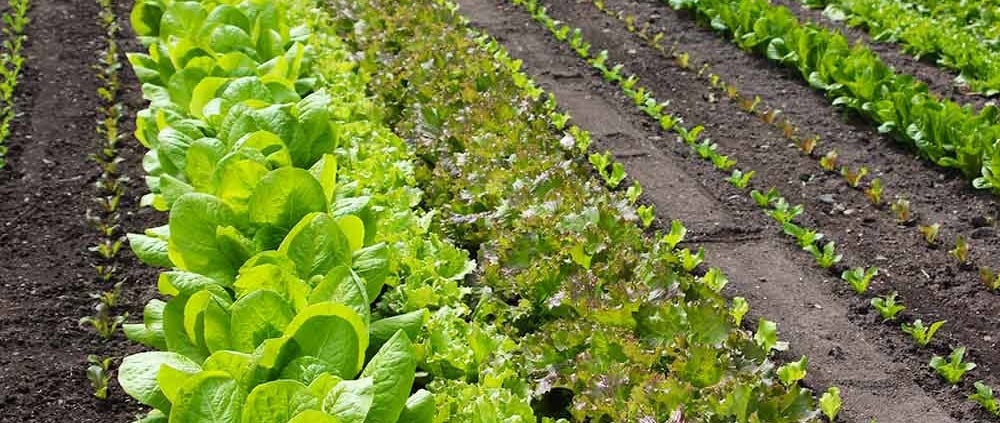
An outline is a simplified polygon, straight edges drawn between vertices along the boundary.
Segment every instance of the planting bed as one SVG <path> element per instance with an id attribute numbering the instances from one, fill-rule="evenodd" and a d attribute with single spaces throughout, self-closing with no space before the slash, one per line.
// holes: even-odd
<path id="1" fill-rule="evenodd" d="M 710 27 L 711 0 L 283 0 L 232 4 L 146 0 L 120 2 L 30 0 L 21 72 L 0 188 L 0 422 L 415 422 L 987 422 L 1000 420 L 1000 403 L 984 395 L 985 386 L 1000 387 L 1000 289 L 982 271 L 1000 271 L 999 189 L 973 189 L 978 173 L 945 168 L 954 151 L 931 152 L 913 130 L 894 128 L 856 100 L 759 48 L 740 49 L 729 32 Z M 790 0 L 773 0 L 801 20 L 842 32 L 901 74 L 927 84 L 929 97 L 971 106 L 948 123 L 973 121 L 989 99 L 957 87 L 949 70 L 911 56 Z M 950 384 L 928 363 L 961 347 L 974 366 Z M 917 320 L 945 322 L 925 347 L 899 329 Z M 878 268 L 870 286 L 852 289 L 842 272 Z M 968 159 L 986 168 L 999 146 L 975 142 Z M 890 319 L 871 304 L 893 293 L 906 308 Z M 822 233 L 812 255 L 796 243 L 795 228 Z M 822 245 L 835 245 L 837 258 L 821 266 Z M 951 251 L 963 240 L 970 247 L 964 264 Z M 866 171 L 854 188 L 840 172 Z M 940 224 L 932 243 L 917 228 Z M 802 209 L 782 221 L 785 201 Z M 754 197 L 774 187 L 783 200 Z M 881 184 L 881 201 L 872 200 L 872 183 Z M 904 199 L 911 216 L 898 219 Z"/>

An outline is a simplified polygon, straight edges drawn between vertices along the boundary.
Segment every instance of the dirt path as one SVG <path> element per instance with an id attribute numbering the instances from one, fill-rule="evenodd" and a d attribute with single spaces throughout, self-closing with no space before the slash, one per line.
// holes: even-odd
<path id="1" fill-rule="evenodd" d="M 112 342 L 104 342 L 91 330 L 78 327 L 77 319 L 90 313 L 95 302 L 88 294 L 109 288 L 95 279 L 86 248 L 95 241 L 94 231 L 85 222 L 85 211 L 92 206 L 97 167 L 86 157 L 96 149 L 97 80 L 92 69 L 103 39 L 97 20 L 98 5 L 92 1 L 33 0 L 26 49 L 27 63 L 18 99 L 18 115 L 14 121 L 9 167 L 0 174 L 0 312 L 0 422 L 130 422 L 141 409 L 116 386 L 112 387 L 110 400 L 102 402 L 95 399 L 85 375 L 87 354 L 120 356 L 137 348 L 119 333 Z M 123 230 L 134 231 L 149 224 L 154 217 L 149 212 L 134 213 L 142 179 L 139 172 L 140 146 L 130 137 L 122 142 L 125 173 L 131 178 L 129 193 L 123 201 Z M 152 295 L 151 273 L 134 261 L 126 247 L 121 255 L 125 285 L 120 311 L 141 317 L 141 303 Z M 138 84 L 131 76 L 123 80 L 130 102 L 136 103 Z M 122 133 L 131 134 L 132 124 L 122 121 Z M 128 1 L 119 12 L 127 24 Z"/>
<path id="2" fill-rule="evenodd" d="M 807 382 L 816 388 L 838 384 L 845 394 L 845 421 L 913 422 L 974 421 L 979 416 L 960 394 L 951 391 L 926 371 L 928 351 L 915 351 L 895 326 L 878 324 L 865 301 L 847 293 L 843 282 L 829 273 L 817 270 L 805 254 L 792 247 L 744 195 L 731 188 L 713 168 L 691 157 L 688 149 L 657 129 L 612 87 L 591 72 L 566 46 L 559 45 L 521 10 L 495 0 L 462 0 L 462 11 L 477 25 L 498 38 L 545 88 L 555 93 L 562 106 L 595 135 L 595 148 L 612 150 L 646 189 L 646 200 L 656 204 L 660 219 L 679 218 L 695 228 L 692 242 L 706 245 L 709 264 L 721 266 L 731 278 L 731 294 L 746 296 L 757 313 L 777 321 L 783 338 L 792 342 L 793 350 L 785 358 L 794 359 L 805 353 L 812 361 Z M 970 279 L 962 309 L 942 304 L 960 288 L 943 288 L 943 282 L 914 281 L 910 276 L 926 267 L 935 279 L 954 280 L 954 275 L 936 275 L 933 265 L 941 254 L 922 247 L 913 229 L 897 227 L 886 213 L 864 207 L 863 194 L 843 188 L 839 177 L 821 175 L 815 162 L 787 149 L 776 130 L 724 103 L 706 103 L 707 87 L 690 73 L 678 71 L 655 52 L 645 49 L 622 25 L 584 2 L 546 2 L 551 17 L 581 27 L 596 51 L 608 49 L 613 60 L 623 63 L 662 100 L 671 100 L 669 108 L 690 123 L 705 124 L 707 136 L 718 142 L 723 153 L 736 155 L 741 166 L 756 170 L 763 186 L 776 186 L 792 201 L 807 203 L 808 222 L 847 246 L 848 261 L 886 256 L 876 264 L 886 268 L 875 290 L 899 289 L 910 308 L 925 320 L 944 316 L 957 322 L 948 334 L 941 333 L 940 345 L 960 342 L 979 349 L 983 370 L 978 376 L 990 374 L 992 344 L 980 337 L 991 332 L 989 324 L 975 325 L 982 315 L 997 316 L 996 296 L 984 292 Z M 863 128 L 842 121 L 821 96 L 792 81 L 780 70 L 755 60 L 664 7 L 656 19 L 672 30 L 673 40 L 692 55 L 713 57 L 713 70 L 729 80 L 797 113 L 803 125 L 823 130 L 823 143 L 836 144 L 849 158 L 876 155 L 875 169 L 898 191 L 899 186 L 926 189 L 920 183 L 938 183 L 941 177 Z M 934 197 L 943 204 L 957 204 L 958 192 L 989 208 L 991 199 L 966 193 L 963 185 L 949 183 L 946 175 Z M 848 217 L 816 199 L 826 193 L 834 194 L 837 203 L 855 209 Z M 983 310 L 968 310 L 977 303 Z"/>

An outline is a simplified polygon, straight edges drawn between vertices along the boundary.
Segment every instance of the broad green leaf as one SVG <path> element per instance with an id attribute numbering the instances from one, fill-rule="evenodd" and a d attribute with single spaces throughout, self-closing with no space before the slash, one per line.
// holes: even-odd
<path id="1" fill-rule="evenodd" d="M 379 243 L 361 249 L 354 252 L 352 268 L 359 276 L 363 278 L 367 287 L 367 293 L 370 301 L 375 301 L 381 291 L 389 272 L 389 250 L 387 244 L 383 243 Z"/>
<path id="2" fill-rule="evenodd" d="M 152 299 L 145 305 L 143 313 L 143 323 L 139 324 L 126 324 L 122 325 L 123 331 L 130 340 L 141 343 L 151 348 L 159 350 L 166 350 L 167 348 L 163 330 L 163 314 L 166 303 L 157 299 Z"/>
<path id="3" fill-rule="evenodd" d="M 275 170 L 266 175 L 258 184 L 249 200 L 249 213 L 250 221 L 257 225 L 274 227 L 289 230 L 308 214 L 314 212 L 327 212 L 328 208 L 322 186 L 308 171 L 301 169 L 288 167 Z"/>
<path id="4" fill-rule="evenodd" d="M 372 377 L 365 377 L 360 379 L 343 381 L 334 386 L 324 400 L 322 407 L 323 411 L 336 417 L 343 423 L 364 423 L 374 402 L 375 394 L 375 385 Z"/>
<path id="5" fill-rule="evenodd" d="M 372 377 L 374 385 L 374 397 L 369 411 L 365 420 L 366 423 L 395 423 L 403 409 L 414 380 L 417 363 L 416 351 L 409 338 L 404 332 L 400 330 L 384 344 L 364 369 L 362 377 Z"/>
<path id="6" fill-rule="evenodd" d="M 309 409 L 318 409 L 320 400 L 313 396 L 306 386 L 298 382 L 289 380 L 278 380 L 258 385 L 247 397 L 242 418 L 243 423 L 285 423 L 297 415 Z"/>
<path id="7" fill-rule="evenodd" d="M 124 391 L 141 403 L 158 409 L 165 412 L 170 411 L 171 405 L 159 387 L 157 377 L 162 365 L 166 365 L 178 370 L 193 373 L 201 371 L 201 367 L 195 362 L 182 355 L 171 352 L 164 352 L 156 351 L 134 354 L 126 357 L 118 370 L 118 382 Z"/>
<path id="8" fill-rule="evenodd" d="M 246 391 L 251 389 L 266 379 L 266 372 L 258 367 L 253 356 L 249 354 L 233 351 L 224 350 L 215 352 L 204 361 L 203 366 L 204 371 L 222 371 L 227 373 L 238 382 L 242 388 Z"/>
<path id="9" fill-rule="evenodd" d="M 193 90 L 189 106 L 189 110 L 192 116 L 199 118 L 204 118 L 203 110 L 210 100 L 215 98 L 218 90 L 229 81 L 229 78 L 217 77 L 206 77 L 199 82 L 197 86 Z"/>
<path id="10" fill-rule="evenodd" d="M 145 0 L 136 2 L 131 12 L 130 17 L 130 21 L 133 29 L 138 36 L 153 37 L 159 35 L 161 19 L 163 15 L 165 7 L 162 1 L 158 0 Z"/>
<path id="11" fill-rule="evenodd" d="M 324 154 L 321 159 L 312 165 L 309 171 L 321 184 L 327 196 L 327 202 L 332 204 L 335 199 L 337 184 L 336 178 L 338 166 L 337 157 L 332 154 Z"/>
<path id="12" fill-rule="evenodd" d="M 425 390 L 421 389 L 409 397 L 406 402 L 403 410 L 397 422 L 418 423 L 432 423 L 435 413 L 435 402 L 434 395 Z"/>
<path id="13" fill-rule="evenodd" d="M 311 305 L 297 315 L 284 331 L 299 348 L 299 355 L 314 356 L 330 363 L 337 370 L 329 372 L 339 377 L 350 378 L 357 374 L 362 368 L 369 339 L 368 333 L 362 317 L 345 305 L 327 302 Z"/>
<path id="14" fill-rule="evenodd" d="M 324 275 L 336 266 L 343 265 L 350 266 L 351 258 L 349 242 L 335 219 L 325 213 L 313 213 L 302 218 L 291 230 L 278 248 L 279 253 L 286 255 L 295 263 L 299 276 L 306 280 L 317 275 Z"/>
<path id="15" fill-rule="evenodd" d="M 359 217 L 352 215 L 347 215 L 338 218 L 337 221 L 340 228 L 346 237 L 352 253 L 360 249 L 364 246 L 365 234 L 365 225 Z"/>
<path id="16" fill-rule="evenodd" d="M 287 325 L 291 322 L 295 315 L 293 310 L 289 303 L 278 294 L 267 290 L 259 290 L 249 294 L 234 303 L 231 310 L 230 337 L 233 348 L 244 353 L 249 353 L 254 351 L 260 343 L 269 338 L 276 338 L 282 335 Z"/>
<path id="17" fill-rule="evenodd" d="M 412 312 L 382 319 L 372 323 L 369 330 L 370 336 L 370 341 L 369 352 L 374 353 L 394 335 L 398 331 L 402 331 L 411 339 L 417 339 L 429 314 L 426 309 L 421 309 Z"/>
<path id="18" fill-rule="evenodd" d="M 170 423 L 239 423 L 241 419 L 241 413 L 246 394 L 236 381 L 227 373 L 219 371 L 206 371 L 189 378 L 177 393 L 177 399 L 170 411 Z"/>
<path id="19" fill-rule="evenodd" d="M 251 267 L 245 267 L 234 285 L 239 298 L 258 290 L 267 290 L 278 294 L 296 310 L 302 310 L 308 305 L 307 298 L 311 287 L 295 275 L 294 270 L 290 271 L 279 264 L 265 263 Z"/>
<path id="20" fill-rule="evenodd" d="M 325 302 L 333 302 L 345 305 L 349 307 L 362 317 L 367 327 L 370 319 L 370 302 L 363 281 L 350 269 L 345 266 L 338 266 L 331 270 L 313 290 L 309 297 L 309 304 L 315 304 Z"/>
<path id="21" fill-rule="evenodd" d="M 175 36 L 179 38 L 187 38 L 196 34 L 195 32 L 207 16 L 207 13 L 201 3 L 192 1 L 171 2 L 162 16 L 159 26 L 159 36 L 163 39 L 169 39 L 170 36 Z"/>
<path id="22" fill-rule="evenodd" d="M 215 193 L 215 186 L 213 178 L 218 163 L 222 160 L 226 153 L 226 147 L 222 142 L 214 138 L 202 138 L 193 142 L 190 146 L 187 151 L 186 159 L 187 163 L 186 172 L 188 179 L 196 190 L 200 192 Z"/>
<path id="23" fill-rule="evenodd" d="M 342 422 L 335 417 L 318 410 L 307 410 L 297 415 L 292 419 L 287 422 L 289 423 L 338 423 Z"/>
<path id="24" fill-rule="evenodd" d="M 144 263 L 156 267 L 168 268 L 173 267 L 173 263 L 169 259 L 167 240 L 139 234 L 129 233 L 127 236 L 131 249 L 137 258 Z"/>
<path id="25" fill-rule="evenodd" d="M 232 280 L 236 267 L 221 250 L 216 239 L 216 228 L 231 224 L 235 219 L 232 209 L 217 197 L 199 193 L 191 193 L 183 196 L 176 201 L 170 214 L 169 222 L 171 235 L 168 245 L 169 257 L 178 268 L 207 275 L 222 280 Z"/>
<path id="26" fill-rule="evenodd" d="M 280 374 L 280 378 L 297 381 L 306 384 L 310 384 L 323 375 L 338 370 L 330 363 L 317 357 L 309 356 L 301 356 L 293 359 L 285 365 Z"/>

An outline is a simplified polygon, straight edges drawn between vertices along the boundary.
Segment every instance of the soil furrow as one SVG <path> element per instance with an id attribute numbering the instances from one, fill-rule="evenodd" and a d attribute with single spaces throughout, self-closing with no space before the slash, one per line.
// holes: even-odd
<path id="1" fill-rule="evenodd" d="M 91 313 L 96 301 L 87 295 L 111 288 L 96 280 L 88 247 L 96 241 L 95 232 L 86 222 L 86 209 L 97 207 L 93 200 L 98 168 L 88 157 L 98 147 L 96 127 L 99 82 L 93 69 L 104 35 L 97 21 L 98 5 L 92 1 L 68 2 L 48 0 L 34 0 L 29 15 L 26 67 L 18 98 L 18 116 L 14 119 L 8 167 L 0 175 L 0 198 L 4 199 L 0 214 L 0 367 L 0 422 L 61 422 L 70 419 L 81 422 L 131 421 L 141 408 L 115 385 L 111 387 L 108 401 L 95 399 L 85 374 L 87 354 L 121 357 L 139 349 L 119 332 L 112 341 L 103 341 L 93 330 L 78 326 L 78 319 Z M 142 181 L 140 164 L 141 146 L 130 138 L 121 142 L 122 168 L 131 179 L 121 205 L 123 231 L 135 231 L 149 225 L 154 217 L 149 212 L 136 212 Z M 141 314 L 141 303 L 153 294 L 153 273 L 138 265 L 125 245 L 120 256 L 120 274 L 125 282 L 117 313 L 129 312 L 134 322 Z M 139 85 L 133 76 L 123 78 L 125 94 L 135 105 Z M 130 1 L 120 4 L 123 25 L 127 25 Z M 127 117 L 122 123 L 122 133 L 130 134 L 134 127 Z"/>
<path id="2" fill-rule="evenodd" d="M 782 358 L 796 360 L 801 353 L 809 356 L 812 364 L 807 382 L 820 390 L 833 383 L 844 388 L 847 421 L 864 421 L 873 416 L 881 422 L 952 421 L 949 412 L 960 421 L 972 421 L 965 406 L 932 378 L 923 377 L 925 363 L 908 357 L 908 350 L 886 333 L 892 328 L 869 324 L 870 316 L 857 316 L 858 302 L 837 295 L 839 281 L 814 267 L 806 256 L 789 245 L 744 195 L 728 185 L 710 165 L 691 157 L 686 147 L 656 128 L 619 94 L 618 88 L 603 82 L 564 45 L 558 44 L 520 9 L 490 0 L 462 0 L 462 9 L 474 24 L 498 38 L 544 88 L 555 93 L 562 106 L 574 116 L 574 121 L 594 133 L 595 147 L 619 153 L 640 151 L 644 160 L 621 159 L 630 175 L 643 183 L 646 200 L 657 205 L 657 215 L 664 221 L 671 218 L 692 219 L 703 227 L 715 225 L 712 219 L 735 219 L 715 222 L 722 227 L 734 224 L 760 232 L 760 239 L 720 239 L 705 246 L 709 265 L 721 266 L 731 280 L 731 294 L 747 296 L 756 315 L 778 321 L 782 338 L 792 342 L 792 350 Z M 546 4 L 554 18 L 580 25 L 585 21 L 594 26 L 584 29 L 587 40 L 599 44 L 594 33 L 604 33 L 617 51 L 626 51 L 638 61 L 658 62 L 628 38 L 612 38 L 615 30 L 603 24 L 600 16 L 576 16 L 562 12 L 574 5 Z M 650 75 L 642 75 L 642 82 L 667 99 L 685 95 L 681 87 L 662 85 Z M 747 131 L 750 116 L 727 116 L 718 105 L 710 111 Z M 708 198 L 675 195 L 672 189 L 706 193 Z M 674 184 L 700 184 L 701 189 L 664 186 L 665 181 Z M 661 78 L 674 77 L 665 69 L 660 68 Z M 704 123 L 690 116 L 690 123 Z M 570 79 L 559 75 L 582 75 Z M 716 133 L 714 125 L 707 132 Z"/>

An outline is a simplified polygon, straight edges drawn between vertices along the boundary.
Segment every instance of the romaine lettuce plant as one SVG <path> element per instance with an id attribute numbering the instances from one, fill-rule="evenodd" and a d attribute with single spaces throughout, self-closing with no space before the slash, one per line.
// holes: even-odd
<path id="1" fill-rule="evenodd" d="M 936 321 L 928 326 L 924 326 L 922 320 L 918 319 L 911 325 L 904 323 L 901 327 L 903 332 L 909 334 L 917 345 L 923 347 L 929 344 L 933 336 L 946 321 Z"/>
<path id="2" fill-rule="evenodd" d="M 936 244 L 937 239 L 941 225 L 940 223 L 934 223 L 930 225 L 918 225 L 917 229 L 918 228 L 927 244 L 932 246 Z"/>
<path id="3" fill-rule="evenodd" d="M 882 193 L 883 189 L 882 184 L 880 178 L 874 178 L 869 185 L 865 190 L 865 195 L 874 206 L 880 206 L 882 203 Z"/>
<path id="4" fill-rule="evenodd" d="M 976 393 L 969 396 L 970 400 L 975 402 L 992 415 L 1000 417 L 1000 401 L 994 395 L 993 389 L 982 381 L 977 381 L 975 384 Z"/>
<path id="5" fill-rule="evenodd" d="M 802 248 L 811 254 L 818 265 L 825 269 L 831 268 L 835 264 L 841 261 L 842 255 L 835 252 L 835 244 L 833 241 L 829 241 L 821 248 L 814 244 L 808 245 Z"/>
<path id="6" fill-rule="evenodd" d="M 885 297 L 876 297 L 871 299 L 870 303 L 880 314 L 884 321 L 890 321 L 895 320 L 898 313 L 906 309 L 906 307 L 896 301 L 898 293 L 894 291 Z"/>
<path id="7" fill-rule="evenodd" d="M 831 423 L 835 421 L 842 405 L 839 388 L 832 386 L 827 389 L 827 390 L 819 399 L 820 408 L 827 420 Z"/>
<path id="8" fill-rule="evenodd" d="M 843 271 L 840 278 L 849 283 L 856 293 L 861 294 L 866 292 L 873 277 L 878 275 L 878 267 L 871 267 L 867 269 L 860 267 L 856 267 Z"/>
<path id="9" fill-rule="evenodd" d="M 996 291 L 1000 290 L 1000 273 L 996 273 L 990 268 L 986 266 L 982 266 L 979 270 L 980 279 L 987 288 L 992 291 Z"/>
<path id="10" fill-rule="evenodd" d="M 935 355 L 930 361 L 929 366 L 935 370 L 946 382 L 953 385 L 957 384 L 965 373 L 974 369 L 978 366 L 975 363 L 963 361 L 967 349 L 963 346 L 953 349 L 948 359 Z"/>

